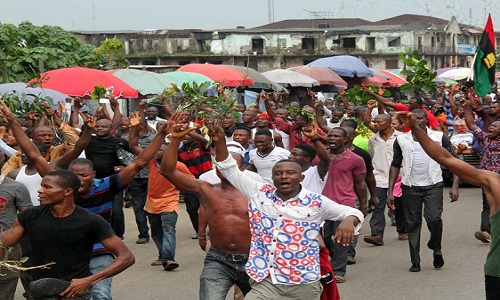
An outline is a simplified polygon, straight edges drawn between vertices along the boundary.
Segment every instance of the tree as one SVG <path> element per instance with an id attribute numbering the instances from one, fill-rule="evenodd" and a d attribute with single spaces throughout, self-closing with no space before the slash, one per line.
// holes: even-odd
<path id="1" fill-rule="evenodd" d="M 107 59 L 107 70 L 112 70 L 115 66 L 119 68 L 128 66 L 128 62 L 124 58 L 124 45 L 121 41 L 116 38 L 106 39 L 106 40 L 102 42 L 100 46 L 94 50 L 94 54 L 97 61 L 102 61 L 103 59 Z"/>
<path id="2" fill-rule="evenodd" d="M 8 80 L 11 82 L 26 81 L 39 76 L 38 72 L 39 60 L 43 60 L 45 69 L 48 70 L 66 67 L 81 66 L 86 66 L 94 60 L 93 51 L 94 47 L 81 41 L 73 34 L 64 30 L 57 26 L 36 26 L 26 20 L 17 26 L 10 24 L 0 24 L 0 61 L 6 61 L 8 66 Z"/>

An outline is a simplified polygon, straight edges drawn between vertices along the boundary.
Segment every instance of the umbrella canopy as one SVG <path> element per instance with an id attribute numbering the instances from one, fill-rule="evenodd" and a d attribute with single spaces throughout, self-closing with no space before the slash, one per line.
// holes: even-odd
<path id="1" fill-rule="evenodd" d="M 122 80 L 143 95 L 160 94 L 165 88 L 170 87 L 173 81 L 156 73 L 152 72 L 132 69 L 123 69 L 119 70 L 115 70 L 107 71 Z"/>
<path id="2" fill-rule="evenodd" d="M 163 73 L 159 74 L 160 76 L 168 79 L 180 86 L 184 83 L 189 82 L 195 82 L 199 85 L 205 82 L 209 82 L 214 83 L 214 81 L 208 77 L 204 75 L 196 73 L 190 72 L 174 71 L 176 72 L 171 72 Z"/>
<path id="3" fill-rule="evenodd" d="M 105 88 L 113 86 L 114 88 L 113 95 L 117 97 L 130 98 L 138 98 L 138 92 L 120 79 L 112 74 L 101 70 L 79 67 L 73 67 L 71 68 L 65 68 L 48 71 L 41 76 L 43 83 L 43 87 L 52 89 L 74 97 L 89 97 L 96 85 L 101 85 Z M 35 82 L 35 79 L 34 79 L 27 83 Z"/>
<path id="4" fill-rule="evenodd" d="M 388 77 L 392 85 L 393 83 L 393 86 L 400 86 L 407 83 L 407 81 L 401 76 L 390 72 L 390 71 L 382 69 L 373 69 L 371 70 L 376 70 L 376 72 L 384 75 Z"/>
<path id="5" fill-rule="evenodd" d="M 288 69 L 302 74 L 317 80 L 321 85 L 335 85 L 346 89 L 348 85 L 346 81 L 340 77 L 340 76 L 330 69 L 325 67 L 301 66 L 297 67 Z"/>
<path id="6" fill-rule="evenodd" d="M 318 59 L 308 64 L 309 66 L 324 67 L 330 68 L 332 70 L 340 76 L 351 77 L 357 76 L 358 77 L 372 77 L 373 75 L 372 71 L 360 60 L 357 57 L 345 55 L 335 56 Z"/>
<path id="7" fill-rule="evenodd" d="M 259 72 L 252 68 L 240 66 L 230 65 L 223 65 L 228 67 L 239 71 L 253 79 L 254 83 L 253 85 L 248 86 L 248 88 L 253 89 L 257 89 L 272 90 L 279 91 L 283 89 L 284 89 L 284 87 L 270 80 Z"/>
<path id="8" fill-rule="evenodd" d="M 65 100 L 69 96 L 65 94 L 51 89 L 34 87 L 36 88 L 28 87 L 26 83 L 21 82 L 12 83 L 0 84 L 0 95 L 7 94 L 12 94 L 17 96 L 21 98 L 23 94 L 27 94 L 26 98 L 30 103 L 35 97 L 31 95 L 35 95 L 37 97 L 42 98 L 49 97 L 53 99 L 53 104 L 56 105 L 58 101 Z"/>
<path id="9" fill-rule="evenodd" d="M 444 72 L 439 75 L 442 78 L 446 78 L 454 80 L 462 80 L 467 78 L 470 76 L 472 79 L 473 71 L 471 68 L 454 68 L 452 69 Z"/>
<path id="10" fill-rule="evenodd" d="M 389 87 L 393 86 L 390 81 L 390 80 L 383 76 L 376 74 L 375 73 L 373 77 L 366 77 L 360 78 L 363 85 L 369 85 L 374 84 L 381 87 Z"/>
<path id="11" fill-rule="evenodd" d="M 437 69 L 435 70 L 438 76 L 447 71 L 452 70 L 457 68 L 455 67 L 445 67 L 447 68 L 443 68 Z"/>
<path id="12" fill-rule="evenodd" d="M 237 70 L 222 65 L 204 64 L 188 64 L 179 68 L 178 71 L 199 73 L 208 77 L 214 81 L 221 83 L 222 86 L 236 87 L 241 86 L 250 86 L 254 84 L 253 78 L 247 76 L 243 73 Z"/>
<path id="13" fill-rule="evenodd" d="M 458 83 L 456 82 L 458 81 L 451 80 L 453 79 L 444 78 L 440 76 L 437 76 L 434 80 L 433 78 L 433 82 L 440 86 L 450 86 Z"/>
<path id="14" fill-rule="evenodd" d="M 278 83 L 284 85 L 295 87 L 310 87 L 320 85 L 318 81 L 312 78 L 307 76 L 290 70 L 279 69 L 274 70 L 262 73 L 266 77 L 270 80 Z"/>

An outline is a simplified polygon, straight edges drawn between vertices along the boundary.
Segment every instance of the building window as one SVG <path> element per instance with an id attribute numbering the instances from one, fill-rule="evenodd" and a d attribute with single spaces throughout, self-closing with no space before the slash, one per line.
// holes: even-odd
<path id="1" fill-rule="evenodd" d="M 401 45 L 401 38 L 399 37 L 389 37 L 388 40 L 388 47 L 400 47 Z"/>
<path id="2" fill-rule="evenodd" d="M 257 54 L 263 54 L 264 46 L 264 40 L 260 38 L 255 38 L 257 39 L 252 39 L 252 50 L 253 52 L 257 52 Z"/>
<path id="3" fill-rule="evenodd" d="M 367 37 L 366 40 L 366 46 L 365 44 L 366 50 L 367 52 L 371 52 L 375 51 L 375 37 Z"/>
<path id="4" fill-rule="evenodd" d="M 398 66 L 398 59 L 389 59 L 385 61 L 386 66 L 385 69 L 396 69 L 400 68 Z"/>
<path id="5" fill-rule="evenodd" d="M 278 38 L 278 49 L 286 49 L 287 47 L 287 40 L 283 38 Z"/>
<path id="6" fill-rule="evenodd" d="M 354 38 L 343 38 L 343 48 L 347 48 L 351 49 L 356 48 L 356 39 Z"/>
<path id="7" fill-rule="evenodd" d="M 314 45 L 314 38 L 302 38 L 302 49 L 305 50 L 314 50 L 315 46 Z"/>

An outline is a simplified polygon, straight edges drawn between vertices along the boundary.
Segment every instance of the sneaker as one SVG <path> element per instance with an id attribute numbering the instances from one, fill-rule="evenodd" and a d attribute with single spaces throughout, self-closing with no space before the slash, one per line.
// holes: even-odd
<path id="1" fill-rule="evenodd" d="M 132 201 L 125 201 L 124 204 L 124 208 L 127 208 L 132 207 Z"/>
<path id="2" fill-rule="evenodd" d="M 171 271 L 179 267 L 179 264 L 177 262 L 173 261 L 170 261 L 170 260 L 163 263 L 164 270 L 167 271 Z"/>
<path id="3" fill-rule="evenodd" d="M 391 226 L 396 226 L 396 223 L 395 218 L 390 218 Z"/>
<path id="4" fill-rule="evenodd" d="M 191 239 L 199 239 L 198 235 L 196 234 L 195 234 L 191 236 Z"/>
<path id="5" fill-rule="evenodd" d="M 365 236 L 364 239 L 365 242 L 376 246 L 383 246 L 384 244 L 383 239 L 381 237 L 372 235 L 373 236 Z"/>
<path id="6" fill-rule="evenodd" d="M 144 244 L 149 242 L 149 237 L 139 237 L 137 241 L 136 240 L 136 244 Z"/>
<path id="7" fill-rule="evenodd" d="M 355 257 L 349 256 L 347 258 L 347 265 L 351 265 L 356 264 L 356 260 Z"/>
<path id="8" fill-rule="evenodd" d="M 398 236 L 398 240 L 408 240 L 408 234 L 406 233 L 399 233 Z"/>
<path id="9" fill-rule="evenodd" d="M 420 264 L 418 263 L 413 263 L 410 269 L 409 268 L 409 272 L 420 272 L 421 270 Z"/>
<path id="10" fill-rule="evenodd" d="M 474 235 L 476 239 L 477 239 L 484 243 L 491 243 L 491 238 L 490 234 L 486 231 L 476 231 Z"/>

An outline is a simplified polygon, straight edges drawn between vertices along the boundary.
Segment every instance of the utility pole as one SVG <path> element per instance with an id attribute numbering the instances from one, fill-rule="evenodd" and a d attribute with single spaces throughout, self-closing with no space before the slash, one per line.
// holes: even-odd
<path id="1" fill-rule="evenodd" d="M 274 0 L 268 0 L 268 22 L 270 23 L 274 23 L 275 19 L 274 18 Z"/>

